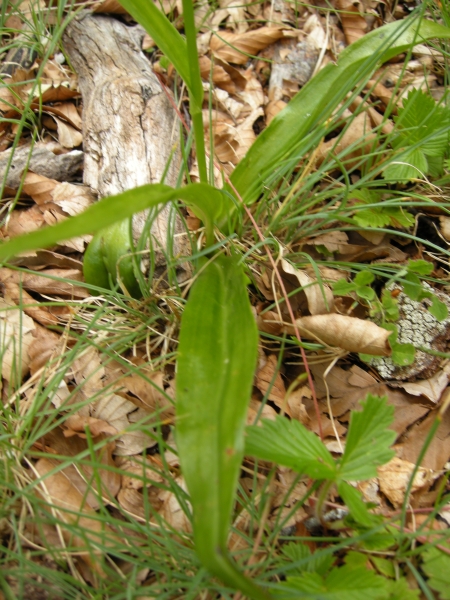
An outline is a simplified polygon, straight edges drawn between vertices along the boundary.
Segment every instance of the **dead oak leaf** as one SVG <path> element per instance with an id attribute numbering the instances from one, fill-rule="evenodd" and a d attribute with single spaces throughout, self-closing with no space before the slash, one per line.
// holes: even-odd
<path id="1" fill-rule="evenodd" d="M 243 33 L 234 33 L 223 31 L 214 34 L 211 39 L 210 48 L 214 55 L 224 61 L 236 64 L 245 64 L 248 60 L 249 56 L 253 56 L 266 47 L 282 37 L 284 35 L 282 27 L 263 27 L 256 30 L 250 31 Z"/>

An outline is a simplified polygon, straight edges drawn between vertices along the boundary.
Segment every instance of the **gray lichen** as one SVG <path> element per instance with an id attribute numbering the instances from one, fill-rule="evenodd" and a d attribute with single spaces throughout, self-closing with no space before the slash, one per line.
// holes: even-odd
<path id="1" fill-rule="evenodd" d="M 397 297 L 400 317 L 396 324 L 398 328 L 398 342 L 404 344 L 411 343 L 415 348 L 422 347 L 437 351 L 445 351 L 447 342 L 450 337 L 450 316 L 440 322 L 429 312 L 428 308 L 431 303 L 430 299 L 424 299 L 420 302 L 412 300 L 403 291 L 401 286 L 395 283 L 388 286 L 390 291 L 401 290 Z M 390 357 L 374 357 L 370 363 L 378 372 L 382 379 L 409 380 L 430 378 L 438 369 L 441 359 L 416 349 L 415 359 L 413 364 L 403 367 L 394 364 Z M 428 289 L 450 308 L 450 296 L 443 292 L 432 289 L 428 284 L 423 283 L 424 288 Z"/>

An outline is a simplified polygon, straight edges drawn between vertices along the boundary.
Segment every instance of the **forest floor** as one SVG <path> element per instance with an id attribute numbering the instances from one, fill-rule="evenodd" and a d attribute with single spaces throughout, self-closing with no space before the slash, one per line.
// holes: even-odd
<path id="1" fill-rule="evenodd" d="M 285 326 L 289 319 L 282 289 L 247 220 L 234 245 L 248 255 L 249 294 L 261 337 L 248 423 L 282 414 L 317 434 L 336 458 L 342 454 L 351 413 L 367 395 L 384 396 L 394 409 L 395 457 L 378 469 L 378 476 L 356 484 L 363 497 L 390 525 L 393 538 L 401 516 L 402 543 L 338 546 L 343 540 L 364 534 L 348 525 L 323 528 L 324 523 L 342 522 L 343 502 L 336 491 L 328 497 L 323 523 L 314 523 L 315 492 L 309 480 L 284 467 L 244 460 L 230 547 L 249 569 L 259 563 L 253 574 L 271 580 L 283 579 L 283 561 L 303 559 L 283 552 L 281 542 L 306 541 L 311 552 L 333 548 L 341 563 L 351 547 L 365 555 L 369 568 L 387 578 L 406 580 L 409 589 L 390 598 L 450 598 L 437 573 L 450 570 L 450 438 L 449 343 L 450 145 L 440 154 L 424 152 L 418 175 L 393 184 L 399 164 L 390 167 L 391 184 L 381 164 L 394 145 L 397 122 L 407 101 L 416 102 L 419 121 L 435 109 L 440 126 L 447 121 L 448 54 L 443 46 L 419 44 L 374 72 L 358 95 L 342 105 L 335 125 L 288 177 L 251 209 L 270 246 L 295 317 L 320 315 L 326 311 L 376 322 L 390 311 L 397 342 L 392 356 L 368 357 L 368 329 L 350 333 L 358 350 L 340 346 L 340 332 L 329 337 L 319 330 L 303 344 L 312 378 L 308 381 L 303 358 Z M 171 256 L 169 262 L 178 279 L 157 265 L 143 300 L 134 300 L 122 289 L 107 291 L 84 284 L 83 256 L 91 236 L 84 236 L 14 258 L 0 267 L 1 396 L 0 598 L 239 598 L 201 569 L 192 547 L 189 510 L 175 444 L 175 363 L 180 315 L 191 281 L 185 257 Z M 205 93 L 204 116 L 206 146 L 214 149 L 216 184 L 232 172 L 257 137 L 310 79 L 349 45 L 385 23 L 407 18 L 416 2 L 347 1 L 247 3 L 219 0 L 218 4 L 197 3 L 198 48 Z M 32 1 L 3 5 L 0 104 L 0 169 L 2 176 L 3 241 L 57 223 L 86 209 L 105 193 L 82 170 L 95 153 L 87 115 L 91 110 L 63 40 L 70 14 L 65 6 Z M 138 40 L 174 111 L 174 126 L 159 143 L 171 153 L 176 129 L 183 129 L 178 171 L 194 182 L 198 179 L 197 161 L 186 140 L 187 94 L 173 68 L 147 34 Z M 201 252 L 203 225 L 193 213 L 180 208 L 184 238 L 194 254 Z M 93 5 L 99 16 L 133 27 L 135 23 L 114 1 Z M 163 0 L 162 7 L 177 27 L 182 29 L 181 2 Z M 445 559 L 434 570 L 423 556 L 431 546 L 440 548 Z M 348 187 L 347 204 L 326 205 L 334 190 Z M 438 2 L 429 4 L 429 14 L 449 25 L 450 17 Z M 328 157 L 345 157 L 345 177 Z M 341 209 L 342 219 L 329 217 Z M 117 136 L 117 148 L 127 141 Z"/>

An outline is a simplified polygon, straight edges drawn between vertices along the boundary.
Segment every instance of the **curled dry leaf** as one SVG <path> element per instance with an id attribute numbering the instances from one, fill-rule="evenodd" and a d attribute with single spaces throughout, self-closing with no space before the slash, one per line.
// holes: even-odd
<path id="1" fill-rule="evenodd" d="M 268 394 L 268 399 L 272 401 L 282 410 L 291 416 L 287 403 L 285 386 L 278 369 L 277 368 L 277 357 L 273 354 L 266 357 L 264 354 L 262 360 L 263 362 L 256 374 L 255 381 L 255 385 L 264 395 Z"/>
<path id="2" fill-rule="evenodd" d="M 236 64 L 244 64 L 248 61 L 249 55 L 253 56 L 261 50 L 265 48 L 279 39 L 284 35 L 282 27 L 263 27 L 253 31 L 242 33 L 233 33 L 225 31 L 221 31 L 211 37 L 210 47 L 215 56 L 225 61 Z"/>
<path id="3" fill-rule="evenodd" d="M 95 560 L 95 555 L 101 552 L 95 548 L 107 548 L 117 544 L 118 540 L 109 526 L 97 518 L 96 511 L 87 503 L 86 498 L 72 483 L 64 471 L 48 474 L 58 466 L 58 462 L 45 459 L 39 459 L 34 468 L 39 480 L 37 488 L 39 495 L 43 498 L 48 510 L 53 510 L 61 524 L 61 530 L 65 539 L 69 544 L 81 549 L 80 555 L 99 575 L 104 575 L 99 561 Z M 83 532 L 83 536 L 77 536 L 73 534 L 73 525 Z M 69 530 L 64 530 L 64 524 L 71 526 Z"/>
<path id="4" fill-rule="evenodd" d="M 23 191 L 30 196 L 38 205 L 42 205 L 53 201 L 52 193 L 54 189 L 58 184 L 56 180 L 28 171 L 24 180 Z"/>
<path id="5" fill-rule="evenodd" d="M 367 24 L 361 13 L 365 10 L 361 2 L 353 0 L 337 0 L 337 8 L 341 11 L 340 16 L 347 43 L 351 44 L 364 36 L 367 32 Z"/>
<path id="6" fill-rule="evenodd" d="M 324 314 L 333 312 L 334 308 L 334 298 L 332 290 L 324 283 L 320 284 L 319 282 L 308 275 L 305 271 L 297 269 L 290 263 L 284 259 L 282 259 L 281 264 L 284 272 L 291 275 L 295 276 L 302 287 L 307 299 L 309 312 L 313 315 Z"/>
<path id="7" fill-rule="evenodd" d="M 390 501 L 397 509 L 401 506 L 405 497 L 405 492 L 416 464 L 401 459 L 395 456 L 390 462 L 378 468 L 379 482 L 380 490 Z M 414 479 L 411 491 L 413 493 L 425 487 L 433 481 L 438 475 L 429 469 L 423 467 L 419 467 Z"/>
<path id="8" fill-rule="evenodd" d="M 35 326 L 33 320 L 17 307 L 11 299 L 4 298 L 0 298 L 0 344 L 2 352 L 2 364 L 1 368 L 3 378 L 10 382 L 14 381 L 16 385 L 20 384 L 22 378 L 28 372 L 30 360 L 29 353 L 31 347 L 34 341 L 33 333 Z"/>
<path id="9" fill-rule="evenodd" d="M 388 338 L 391 333 L 372 322 L 348 316 L 335 314 L 328 314 L 303 317 L 296 320 L 296 324 L 302 337 L 319 341 L 330 346 L 335 346 L 347 351 L 382 356 L 387 356 L 391 354 L 391 350 L 388 344 Z M 293 325 L 285 325 L 285 331 L 289 334 L 293 335 L 294 331 Z"/>

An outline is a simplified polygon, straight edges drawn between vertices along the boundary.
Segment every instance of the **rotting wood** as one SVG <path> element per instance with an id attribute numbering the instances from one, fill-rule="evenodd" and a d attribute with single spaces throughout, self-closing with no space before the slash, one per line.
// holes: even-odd
<path id="1" fill-rule="evenodd" d="M 74 20 L 67 29 L 63 39 L 64 46 L 79 77 L 79 85 L 83 100 L 83 142 L 85 154 L 84 182 L 102 197 L 113 195 L 144 184 L 161 182 L 165 172 L 164 184 L 175 185 L 181 161 L 177 115 L 140 47 L 143 31 L 140 27 L 129 27 L 111 17 L 101 16 L 84 13 Z M 165 205 L 153 223 L 151 231 L 155 254 L 155 263 L 161 273 L 165 265 L 164 250 L 171 243 L 173 256 L 189 254 L 187 237 L 183 235 L 183 227 L 180 219 L 170 205 Z M 133 233 L 136 241 L 142 233 L 148 214 L 139 213 L 133 217 Z M 186 271 L 179 273 L 179 279 L 185 278 Z"/>

